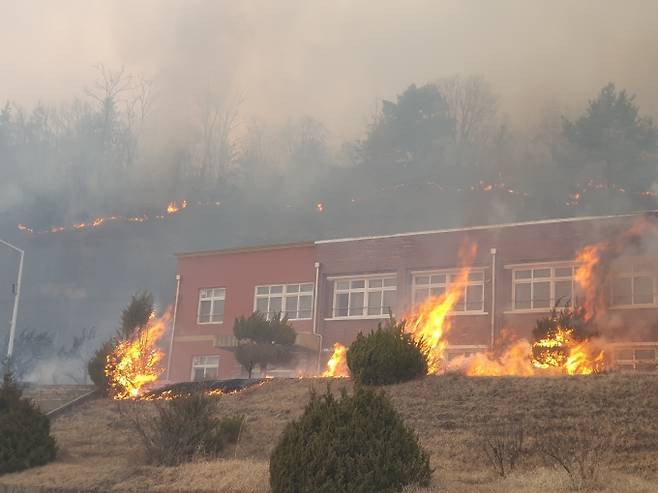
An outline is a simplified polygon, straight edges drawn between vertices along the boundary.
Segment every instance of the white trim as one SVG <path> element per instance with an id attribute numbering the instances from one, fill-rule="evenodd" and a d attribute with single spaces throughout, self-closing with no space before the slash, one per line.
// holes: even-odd
<path id="1" fill-rule="evenodd" d="M 553 310 L 550 308 L 537 308 L 535 309 L 531 309 L 507 310 L 503 311 L 503 314 L 508 315 L 515 315 L 543 313 L 549 313 Z"/>
<path id="2" fill-rule="evenodd" d="M 575 277 L 576 264 L 572 262 L 553 262 L 555 263 L 529 264 L 522 264 L 512 269 L 511 276 L 511 285 L 512 289 L 511 304 L 511 312 L 518 313 L 526 312 L 530 313 L 539 312 L 550 312 L 555 306 L 557 302 L 555 291 L 557 282 L 571 281 L 571 304 L 574 303 L 575 296 L 577 289 L 577 283 Z M 535 300 L 534 295 L 535 283 L 547 283 L 549 284 L 549 297 L 547 307 L 532 307 L 536 301 L 546 301 L 544 300 Z M 523 284 L 530 285 L 530 298 L 528 301 L 531 308 L 516 308 L 516 287 Z M 555 276 L 556 269 L 563 269 L 566 268 L 571 269 L 571 276 Z M 541 270 L 550 270 L 549 277 L 534 277 L 534 270 Z M 515 276 L 517 271 L 530 271 L 530 277 L 517 279 Z"/>
<path id="3" fill-rule="evenodd" d="M 619 267 L 617 271 L 613 271 L 609 277 L 609 300 L 608 307 L 611 309 L 625 309 L 648 308 L 658 308 L 658 296 L 656 296 L 656 284 L 658 280 L 655 272 L 650 269 L 646 270 L 641 268 L 636 269 L 635 263 L 631 262 L 630 270 L 623 270 Z M 651 279 L 652 283 L 652 292 L 653 302 L 649 303 L 633 303 L 635 296 L 635 279 L 639 277 L 646 277 Z M 630 279 L 631 285 L 631 304 L 614 305 L 614 282 L 619 279 Z"/>
<path id="4" fill-rule="evenodd" d="M 484 295 L 485 291 L 486 273 L 490 266 L 479 268 L 471 268 L 468 274 L 476 272 L 482 274 L 482 279 L 478 281 L 467 281 L 463 283 L 464 293 L 461 298 L 464 304 L 464 310 L 454 311 L 449 312 L 450 315 L 472 315 L 489 314 L 484 310 L 485 302 Z M 411 302 L 412 306 L 423 302 L 416 302 L 415 297 L 417 287 L 423 290 L 425 286 L 430 291 L 433 286 L 443 286 L 445 291 L 451 283 L 448 282 L 448 277 L 457 274 L 463 270 L 459 268 L 446 269 L 419 271 L 412 272 L 411 279 Z M 467 299 L 466 298 L 466 293 L 468 286 L 482 286 L 482 308 L 478 310 L 466 310 Z M 433 275 L 446 275 L 445 283 L 432 285 L 430 281 L 427 285 L 416 285 L 416 278 L 420 276 L 426 276 L 430 277 Z"/>
<path id="5" fill-rule="evenodd" d="M 311 296 L 311 313 L 309 317 L 299 318 L 288 318 L 289 321 L 301 321 L 312 320 L 313 316 L 313 304 L 315 299 L 314 294 L 314 287 L 311 288 L 311 291 L 302 291 L 287 293 L 287 285 L 298 285 L 300 290 L 302 285 L 307 284 L 313 286 L 313 281 L 304 281 L 302 282 L 275 283 L 256 285 L 254 288 L 253 311 L 257 311 L 257 302 L 259 298 L 267 298 L 268 300 L 273 296 L 271 293 L 258 295 L 258 288 L 277 286 L 282 286 L 282 291 L 280 295 L 282 301 L 280 314 L 284 315 L 287 313 L 286 300 L 287 297 L 294 297 L 296 294 L 298 300 L 300 295 Z M 300 313 L 299 306 L 299 300 L 298 302 L 296 313 Z M 279 293 L 275 293 L 274 296 L 277 297 Z M 268 316 L 268 312 L 262 315 Z M 268 302 L 268 308 L 270 303 Z"/>
<path id="6" fill-rule="evenodd" d="M 387 272 L 370 274 L 358 274 L 360 273 L 352 274 L 330 275 L 325 278 L 329 281 L 349 279 L 366 279 L 384 277 L 391 277 L 395 276 L 397 280 L 397 274 L 396 270 L 391 272 Z"/>
<path id="7" fill-rule="evenodd" d="M 384 305 L 385 293 L 393 293 L 397 297 L 398 287 L 398 277 L 396 272 L 395 274 L 373 275 L 369 275 L 363 276 L 357 275 L 332 279 L 330 280 L 333 284 L 332 295 L 331 318 L 346 319 L 379 318 L 388 318 L 389 314 L 385 313 L 373 314 L 367 313 L 372 309 L 376 308 L 378 305 L 371 305 L 370 294 L 379 293 L 380 297 L 378 309 L 382 310 L 388 305 Z M 352 296 L 361 294 L 363 298 L 363 304 L 360 314 L 350 314 Z M 342 295 L 347 295 L 347 315 L 336 316 L 337 306 L 337 298 Z M 352 283 L 356 281 L 363 281 L 363 288 L 352 287 Z M 348 288 L 337 289 L 337 284 L 341 282 L 347 282 Z M 386 280 L 392 280 L 396 283 L 392 286 L 386 286 Z M 380 281 L 381 286 L 371 286 L 371 281 Z M 387 306 L 391 310 L 392 306 Z"/>
<path id="8" fill-rule="evenodd" d="M 455 267 L 448 268 L 430 268 L 419 270 L 415 270 L 408 272 L 412 275 L 421 275 L 431 273 L 443 273 L 450 274 L 457 273 L 463 270 L 463 268 Z M 489 265 L 474 265 L 469 267 L 471 272 L 476 271 L 482 271 L 490 269 L 492 267 Z"/>
<path id="9" fill-rule="evenodd" d="M 654 210 L 638 211 L 624 214 L 601 216 L 589 216 L 569 218 L 565 218 L 549 219 L 491 225 L 484 225 L 462 228 L 454 228 L 401 233 L 386 235 L 377 235 L 347 238 L 322 240 L 318 240 L 313 243 L 318 244 L 327 244 L 380 239 L 444 233 L 474 231 L 481 230 L 545 224 L 562 223 L 597 220 L 644 216 L 653 213 L 658 213 L 658 209 Z"/>
<path id="10" fill-rule="evenodd" d="M 191 371 L 191 375 L 190 380 L 195 382 L 194 377 L 195 369 L 204 369 L 204 378 L 205 376 L 205 370 L 208 369 L 216 368 L 217 372 L 216 373 L 216 378 L 219 378 L 219 371 L 221 356 L 214 354 L 209 355 L 193 355 L 192 358 Z M 201 364 L 203 365 L 195 365 L 194 358 L 206 358 L 209 357 L 217 358 L 217 364 L 215 365 Z"/>
<path id="11" fill-rule="evenodd" d="M 224 311 L 222 314 L 222 321 L 216 321 L 200 322 L 199 317 L 200 319 L 201 295 L 201 291 L 210 289 L 214 290 L 216 289 L 220 289 L 224 291 L 224 296 L 220 298 L 204 298 L 205 301 L 210 300 L 211 302 L 210 318 L 212 318 L 213 309 L 215 300 L 222 301 L 224 302 L 224 310 L 226 305 L 226 297 L 227 289 L 224 287 L 219 286 L 215 287 L 202 287 L 198 289 L 198 296 L 196 324 L 199 325 L 220 325 L 224 323 Z"/>
<path id="12" fill-rule="evenodd" d="M 381 320 L 390 318 L 388 314 L 383 315 L 365 315 L 345 316 L 324 318 L 324 321 L 342 321 L 365 320 Z"/>
<path id="13" fill-rule="evenodd" d="M 504 265 L 504 269 L 509 270 L 515 270 L 513 269 L 521 270 L 526 268 L 530 268 L 563 267 L 576 267 L 579 263 L 574 259 L 572 260 L 561 260 L 551 261 L 533 262 L 512 264 L 508 264 Z"/>

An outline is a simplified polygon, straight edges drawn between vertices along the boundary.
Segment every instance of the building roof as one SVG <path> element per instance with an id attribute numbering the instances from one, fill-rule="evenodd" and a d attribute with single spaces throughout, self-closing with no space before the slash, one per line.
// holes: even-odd
<path id="1" fill-rule="evenodd" d="M 406 232 L 383 235 L 375 235 L 300 242 L 228 248 L 224 249 L 175 253 L 176 257 L 180 258 L 238 253 L 252 252 L 312 246 L 316 244 L 328 244 L 402 237 L 428 235 L 433 234 L 506 228 L 532 225 L 575 222 L 582 221 L 601 220 L 658 214 L 658 209 L 654 210 L 638 211 L 623 214 L 596 216 L 586 216 L 566 218 L 558 218 L 495 224 L 466 227 Z"/>

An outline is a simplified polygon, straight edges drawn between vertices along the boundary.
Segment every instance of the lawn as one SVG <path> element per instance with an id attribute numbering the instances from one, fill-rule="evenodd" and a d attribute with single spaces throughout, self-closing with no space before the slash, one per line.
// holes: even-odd
<path id="1" fill-rule="evenodd" d="M 566 474 L 534 453 L 525 456 L 515 471 L 506 478 L 500 478 L 487 463 L 482 448 L 482 429 L 489 423 L 511 416 L 521 416 L 529 436 L 587 426 L 605 431 L 610 437 L 596 490 L 610 492 L 658 492 L 658 375 L 611 375 L 581 377 L 509 378 L 472 378 L 461 376 L 433 376 L 409 383 L 385 387 L 402 417 L 417 431 L 423 445 L 431 453 L 431 465 L 435 470 L 430 488 L 410 490 L 416 492 L 530 492 L 557 493 L 573 490 Z M 246 427 L 237 445 L 230 447 L 222 458 L 167 468 L 148 465 L 138 440 L 125 423 L 123 416 L 133 404 L 99 399 L 85 403 L 53 421 L 53 431 L 60 448 L 58 459 L 49 465 L 0 477 L 0 484 L 37 485 L 105 491 L 155 491 L 159 492 L 204 491 L 245 493 L 268 492 L 268 456 L 285 424 L 301 413 L 311 388 L 323 391 L 328 382 L 322 379 L 272 380 L 239 393 L 220 397 L 220 408 L 228 414 L 246 414 Z M 331 382 L 332 389 L 351 388 L 350 380 L 338 379 Z M 138 402 L 138 406 L 153 406 L 152 402 Z"/>

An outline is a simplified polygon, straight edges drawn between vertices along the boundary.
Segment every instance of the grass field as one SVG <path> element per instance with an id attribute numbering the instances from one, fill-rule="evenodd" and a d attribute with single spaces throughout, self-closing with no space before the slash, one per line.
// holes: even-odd
<path id="1" fill-rule="evenodd" d="M 591 425 L 603 436 L 611 434 L 595 491 L 611 492 L 658 492 L 658 375 L 602 375 L 586 377 L 516 378 L 471 378 L 460 376 L 437 376 L 385 388 L 401 415 L 419 434 L 422 444 L 431 453 L 431 465 L 435 470 L 430 488 L 408 490 L 415 492 L 533 492 L 556 493 L 574 490 L 565 473 L 534 453 L 523 458 L 518 468 L 506 478 L 500 478 L 488 464 L 482 450 L 481 429 L 490 421 L 521 414 L 528 429 L 551 432 Z M 0 483 L 120 491 L 216 491 L 239 493 L 268 492 L 268 456 L 285 424 L 301 413 L 311 387 L 324 391 L 326 379 L 274 380 L 236 394 L 220 397 L 220 408 L 227 413 L 247 415 L 247 426 L 236 447 L 231 447 L 221 459 L 166 468 L 147 465 L 138 440 L 121 419 L 121 407 L 130 404 L 101 400 L 89 401 L 53 422 L 53 430 L 60 448 L 58 459 L 54 463 L 20 473 L 0 476 Z M 350 380 L 336 380 L 331 383 L 333 390 L 351 386 Z M 139 402 L 138 406 L 153 406 L 148 402 Z"/>

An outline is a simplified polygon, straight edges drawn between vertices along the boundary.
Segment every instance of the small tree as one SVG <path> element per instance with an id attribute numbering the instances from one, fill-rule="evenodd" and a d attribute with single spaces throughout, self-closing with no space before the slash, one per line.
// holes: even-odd
<path id="1" fill-rule="evenodd" d="M 348 396 L 344 388 L 340 399 L 336 399 L 329 390 L 322 396 L 312 393 L 303 415 L 299 419 L 288 424 L 273 451 L 270 460 L 270 484 L 273 493 L 383 493 L 400 491 L 406 485 L 413 484 L 428 485 L 431 474 L 429 455 L 420 447 L 416 434 L 401 419 L 384 393 L 357 386 L 353 396 Z"/>
<path id="2" fill-rule="evenodd" d="M 292 358 L 291 349 L 296 337 L 295 331 L 288 321 L 287 317 L 282 317 L 279 313 L 268 320 L 261 312 L 255 312 L 248 317 L 241 316 L 235 320 L 234 329 L 234 334 L 239 343 L 235 353 L 236 359 L 248 373 L 250 379 L 255 366 L 260 366 L 261 372 L 266 373 L 268 365 L 280 365 L 288 363 Z"/>
<path id="3" fill-rule="evenodd" d="M 354 379 L 359 382 L 369 385 L 383 385 L 401 382 L 422 376 L 427 373 L 427 352 L 422 341 L 415 341 L 410 333 L 405 332 L 405 322 L 389 321 L 387 326 L 383 327 L 380 325 L 377 330 L 365 335 L 359 333 L 349 349 L 347 355 L 347 364 Z"/>
<path id="4" fill-rule="evenodd" d="M 108 379 L 105 371 L 108 361 L 108 357 L 115 347 L 116 343 L 112 338 L 104 343 L 94 354 L 94 356 L 88 361 L 88 372 L 91 380 L 94 384 L 104 395 L 108 394 L 110 388 Z"/>
<path id="5" fill-rule="evenodd" d="M 56 444 L 54 439 L 50 434 L 50 421 L 30 400 L 23 397 L 11 374 L 6 372 L 0 387 L 0 474 L 17 471 L 44 464 L 53 460 L 56 455 Z"/>

